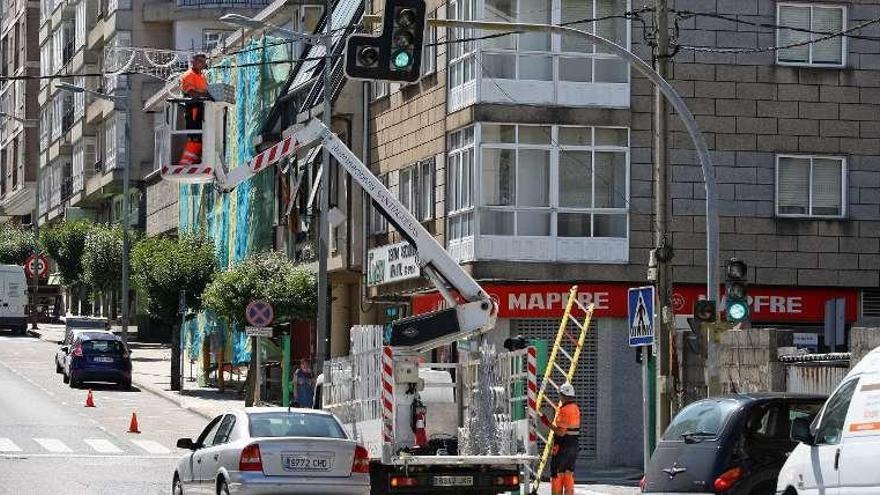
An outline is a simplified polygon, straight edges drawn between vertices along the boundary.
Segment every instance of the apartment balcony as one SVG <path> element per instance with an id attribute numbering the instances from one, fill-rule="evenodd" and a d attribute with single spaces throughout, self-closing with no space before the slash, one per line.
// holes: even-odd
<path id="1" fill-rule="evenodd" d="M 0 216 L 21 216 L 30 214 L 33 210 L 35 206 L 35 182 L 26 182 L 16 189 L 0 198 Z"/>
<path id="2" fill-rule="evenodd" d="M 229 9 L 234 9 L 238 12 L 248 14 L 248 10 L 252 10 L 251 14 L 255 14 L 260 10 L 271 4 L 270 0 L 175 0 L 144 5 L 143 12 L 144 22 L 167 22 L 187 20 L 201 20 L 207 18 L 216 18 Z M 214 8 L 217 12 L 210 12 Z"/>

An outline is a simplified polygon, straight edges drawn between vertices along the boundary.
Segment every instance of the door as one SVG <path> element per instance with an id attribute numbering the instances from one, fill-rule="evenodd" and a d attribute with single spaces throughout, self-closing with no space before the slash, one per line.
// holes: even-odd
<path id="1" fill-rule="evenodd" d="M 233 428 L 235 424 L 235 416 L 232 414 L 227 414 L 221 420 L 211 441 L 196 453 L 198 460 L 196 464 L 196 468 L 199 472 L 198 476 L 202 484 L 202 493 L 214 494 L 214 482 L 222 460 L 221 456 L 226 448 Z M 226 457 L 231 454 L 225 453 Z"/>
<path id="2" fill-rule="evenodd" d="M 191 476 L 186 488 L 189 493 L 194 493 L 210 495 L 214 495 L 212 485 L 207 485 L 202 477 L 204 472 L 201 467 L 205 461 L 206 453 L 213 444 L 213 440 L 219 428 L 223 415 L 214 418 L 204 429 L 196 441 L 196 449 L 191 455 L 190 469 Z"/>
<path id="3" fill-rule="evenodd" d="M 839 460 L 841 493 L 852 494 L 876 494 L 880 489 L 880 472 L 877 468 L 880 455 L 880 373 L 861 377 L 850 407 L 841 445 L 841 451 Z"/>
<path id="4" fill-rule="evenodd" d="M 810 448 L 809 465 L 805 466 L 802 475 L 803 489 L 798 492 L 813 493 L 825 495 L 835 495 L 839 493 L 839 469 L 840 444 L 847 412 L 859 378 L 855 378 L 843 384 L 828 400 L 820 418 L 816 429 L 814 445 Z"/>

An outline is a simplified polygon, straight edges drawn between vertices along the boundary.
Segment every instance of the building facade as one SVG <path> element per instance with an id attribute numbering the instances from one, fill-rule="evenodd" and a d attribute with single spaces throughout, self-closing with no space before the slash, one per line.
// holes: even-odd
<path id="1" fill-rule="evenodd" d="M 37 82 L 26 77 L 39 75 L 38 29 L 39 7 L 24 0 L 3 0 L 0 11 L 0 76 L 14 78 L 0 80 L 0 223 L 10 222 L 29 225 L 35 205 L 35 192 L 38 158 L 36 121 L 38 114 L 36 102 Z"/>
<path id="2" fill-rule="evenodd" d="M 498 340 L 511 335 L 548 339 L 555 331 L 569 286 L 578 284 L 580 300 L 596 303 L 595 328 L 575 382 L 586 410 L 581 454 L 593 468 L 641 465 L 641 422 L 613 411 L 641 411 L 639 368 L 628 342 L 626 289 L 644 284 L 653 240 L 652 85 L 621 61 L 579 38 L 531 33 L 481 39 L 478 31 L 440 29 L 428 35 L 441 43 L 426 50 L 426 76 L 418 83 L 406 86 L 375 84 L 370 109 L 371 167 L 463 266 L 500 301 Z M 748 263 L 752 322 L 812 335 L 818 350 L 847 345 L 824 341 L 827 300 L 840 300 L 845 325 L 879 316 L 880 170 L 877 166 L 880 51 L 873 40 L 841 36 L 806 44 L 824 33 L 843 31 L 880 16 L 880 2 L 834 3 L 830 2 L 718 1 L 673 1 L 670 23 L 677 27 L 668 77 L 697 118 L 715 162 L 721 220 L 721 260 L 736 257 Z M 679 117 L 669 115 L 669 245 L 673 248 L 671 301 L 679 330 L 684 330 L 695 300 L 706 295 L 705 191 L 700 165 Z M 651 61 L 652 13 L 624 14 L 640 6 L 619 0 L 456 0 L 430 6 L 437 17 L 566 24 L 603 36 Z M 399 304 L 388 317 L 440 308 L 442 298 L 420 280 L 378 270 L 378 265 L 368 265 L 370 299 L 379 302 L 402 293 L 412 293 L 410 304 Z M 371 215 L 368 259 L 387 262 L 389 248 L 401 239 L 379 216 Z M 675 391 L 692 400 L 705 386 L 691 382 L 691 390 Z M 880 29 L 873 25 L 857 31 L 861 36 L 878 36 Z M 680 343 L 675 349 L 683 360 L 689 352 Z"/>

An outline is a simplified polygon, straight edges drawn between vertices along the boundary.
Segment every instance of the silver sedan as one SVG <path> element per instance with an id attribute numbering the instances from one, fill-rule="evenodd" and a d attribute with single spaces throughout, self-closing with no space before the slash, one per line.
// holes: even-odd
<path id="1" fill-rule="evenodd" d="M 193 451 L 179 460 L 173 478 L 173 495 L 190 494 L 248 494 L 261 495 L 291 493 L 304 494 L 348 494 L 367 495 L 370 491 L 368 451 L 349 438 L 338 419 L 330 413 L 318 410 L 274 407 L 259 407 L 230 412 L 216 417 L 209 423 L 196 440 L 185 438 L 178 440 L 177 447 Z"/>

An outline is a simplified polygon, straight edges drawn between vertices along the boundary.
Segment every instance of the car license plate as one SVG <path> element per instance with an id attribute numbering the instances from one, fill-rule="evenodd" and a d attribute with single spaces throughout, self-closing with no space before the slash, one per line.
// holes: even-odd
<path id="1" fill-rule="evenodd" d="M 98 357 L 94 358 L 94 362 L 111 363 L 115 360 L 111 357 Z"/>
<path id="2" fill-rule="evenodd" d="M 435 476 L 433 479 L 433 486 L 444 487 L 469 486 L 473 486 L 474 482 L 473 476 Z"/>
<path id="3" fill-rule="evenodd" d="M 282 466 L 287 471 L 302 472 L 306 471 L 311 472 L 320 472 L 331 471 L 335 454 L 323 452 L 318 453 L 300 452 L 294 452 L 287 454 L 282 454 Z"/>

